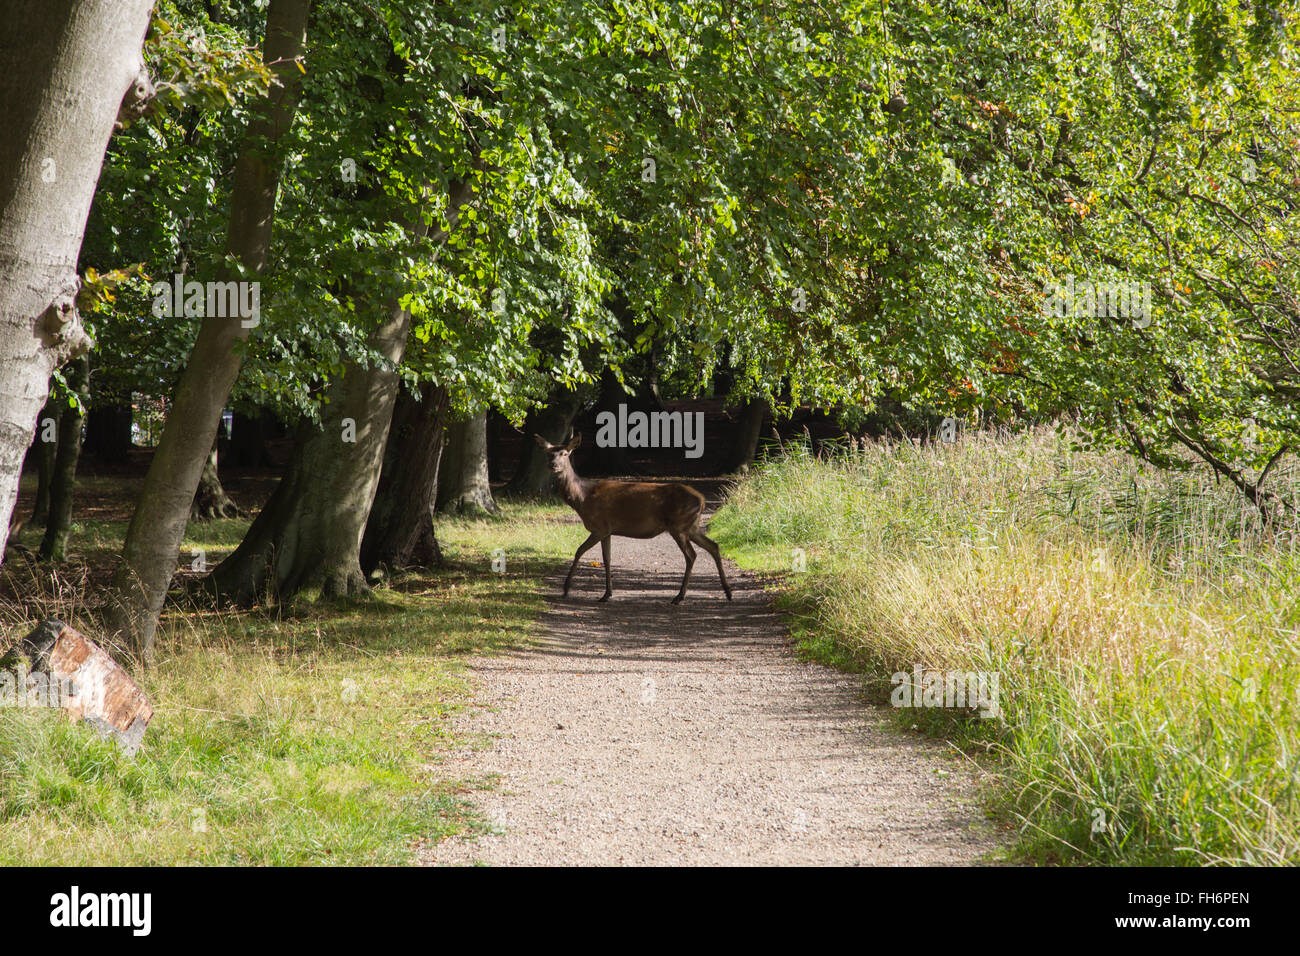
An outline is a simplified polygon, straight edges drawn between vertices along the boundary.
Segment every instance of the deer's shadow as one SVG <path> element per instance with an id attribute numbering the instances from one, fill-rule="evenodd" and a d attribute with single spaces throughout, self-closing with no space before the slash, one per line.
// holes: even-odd
<path id="1" fill-rule="evenodd" d="M 761 587 L 732 567 L 727 570 L 732 579 L 733 600 L 727 601 L 713 563 L 702 553 L 696 563 L 685 600 L 677 606 L 671 603 L 680 586 L 684 565 L 676 552 L 650 555 L 660 560 L 652 567 L 637 566 L 638 554 L 627 559 L 633 564 L 620 566 L 616 537 L 612 570 L 614 594 L 606 601 L 598 600 L 604 592 L 604 567 L 598 562 L 584 562 L 578 566 L 568 596 L 561 596 L 565 570 L 546 577 L 543 587 L 548 606 L 542 620 L 551 638 L 531 652 L 579 657 L 600 653 L 605 659 L 624 657 L 631 660 L 714 658 L 728 650 L 727 645 L 741 646 L 770 641 L 775 628 L 784 638 L 786 626 Z"/>

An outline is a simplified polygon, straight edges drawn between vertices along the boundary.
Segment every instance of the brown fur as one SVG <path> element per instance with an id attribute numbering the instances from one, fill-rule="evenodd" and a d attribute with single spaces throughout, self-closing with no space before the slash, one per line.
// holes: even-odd
<path id="1" fill-rule="evenodd" d="M 579 515 L 590 534 L 577 551 L 565 581 L 564 593 L 567 597 L 573 574 L 583 554 L 597 543 L 601 544 L 605 568 L 606 590 L 600 601 L 607 600 L 612 593 L 610 558 L 610 539 L 614 534 L 643 540 L 668 532 L 682 551 L 687 565 L 680 590 L 673 603 L 680 603 L 685 596 L 696 554 L 692 543 L 700 545 L 714 558 L 727 599 L 732 598 L 717 544 L 705 536 L 698 523 L 706 501 L 698 491 L 680 483 L 667 484 L 605 480 L 589 481 L 577 475 L 569 458 L 580 442 L 579 435 L 563 446 L 555 446 L 534 434 L 535 441 L 547 452 L 563 498 Z"/>

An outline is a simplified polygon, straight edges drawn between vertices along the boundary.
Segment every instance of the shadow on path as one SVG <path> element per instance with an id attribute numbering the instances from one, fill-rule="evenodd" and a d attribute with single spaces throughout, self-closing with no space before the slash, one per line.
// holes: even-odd
<path id="1" fill-rule="evenodd" d="M 571 864 L 959 864 L 980 862 L 999 846 L 976 806 L 972 768 L 934 743 L 896 731 L 880 709 L 864 703 L 857 678 L 794 658 L 784 624 L 755 580 L 728 563 L 735 601 L 725 600 L 712 561 L 701 551 L 685 602 L 671 605 L 685 564 L 675 544 L 665 536 L 647 541 L 614 538 L 612 552 L 614 595 L 602 604 L 603 570 L 599 561 L 581 563 L 568 599 L 559 597 L 565 568 L 548 577 L 543 639 L 474 666 L 479 691 L 461 730 L 492 740 L 490 747 L 454 753 L 441 769 L 463 776 L 499 778 L 499 787 L 474 799 L 498 832 L 476 840 L 451 840 L 422 850 L 426 863 Z M 574 546 L 582 539 L 575 521 Z"/>

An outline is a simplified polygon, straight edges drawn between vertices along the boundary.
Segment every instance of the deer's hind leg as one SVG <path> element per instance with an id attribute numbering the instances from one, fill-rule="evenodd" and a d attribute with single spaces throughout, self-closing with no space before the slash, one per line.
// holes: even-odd
<path id="1" fill-rule="evenodd" d="M 689 535 L 690 540 L 704 548 L 713 558 L 718 570 L 722 586 L 728 600 L 732 600 L 732 592 L 726 578 L 718 545 L 704 534 L 702 530 L 695 528 Z"/>
<path id="2" fill-rule="evenodd" d="M 578 548 L 564 583 L 563 592 L 563 596 L 567 597 L 570 589 L 571 581 L 581 557 L 601 538 L 593 532 Z M 606 553 L 606 565 L 608 570 L 608 556 Z"/>
<path id="3" fill-rule="evenodd" d="M 605 594 L 598 600 L 601 602 L 607 601 L 612 594 L 611 571 L 611 535 L 606 535 L 601 541 L 602 553 L 602 557 L 604 565 L 606 585 Z"/>
<path id="4" fill-rule="evenodd" d="M 687 535 L 678 533 L 669 532 L 681 550 L 685 559 L 685 571 L 680 590 L 677 596 L 672 600 L 671 604 L 678 604 L 682 602 L 686 593 L 696 555 L 695 551 L 690 542 Z"/>

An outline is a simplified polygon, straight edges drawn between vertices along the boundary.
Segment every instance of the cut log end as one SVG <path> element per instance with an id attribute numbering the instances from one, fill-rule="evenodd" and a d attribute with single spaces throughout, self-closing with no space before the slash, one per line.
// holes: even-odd
<path id="1" fill-rule="evenodd" d="M 54 698 L 73 722 L 85 721 L 103 737 L 113 737 L 126 756 L 134 756 L 141 744 L 146 729 L 153 715 L 152 707 L 144 693 L 127 672 L 96 644 L 62 621 L 52 620 L 43 622 L 16 646 L 15 650 L 27 659 L 31 674 L 44 673 L 49 684 L 67 689 Z"/>

